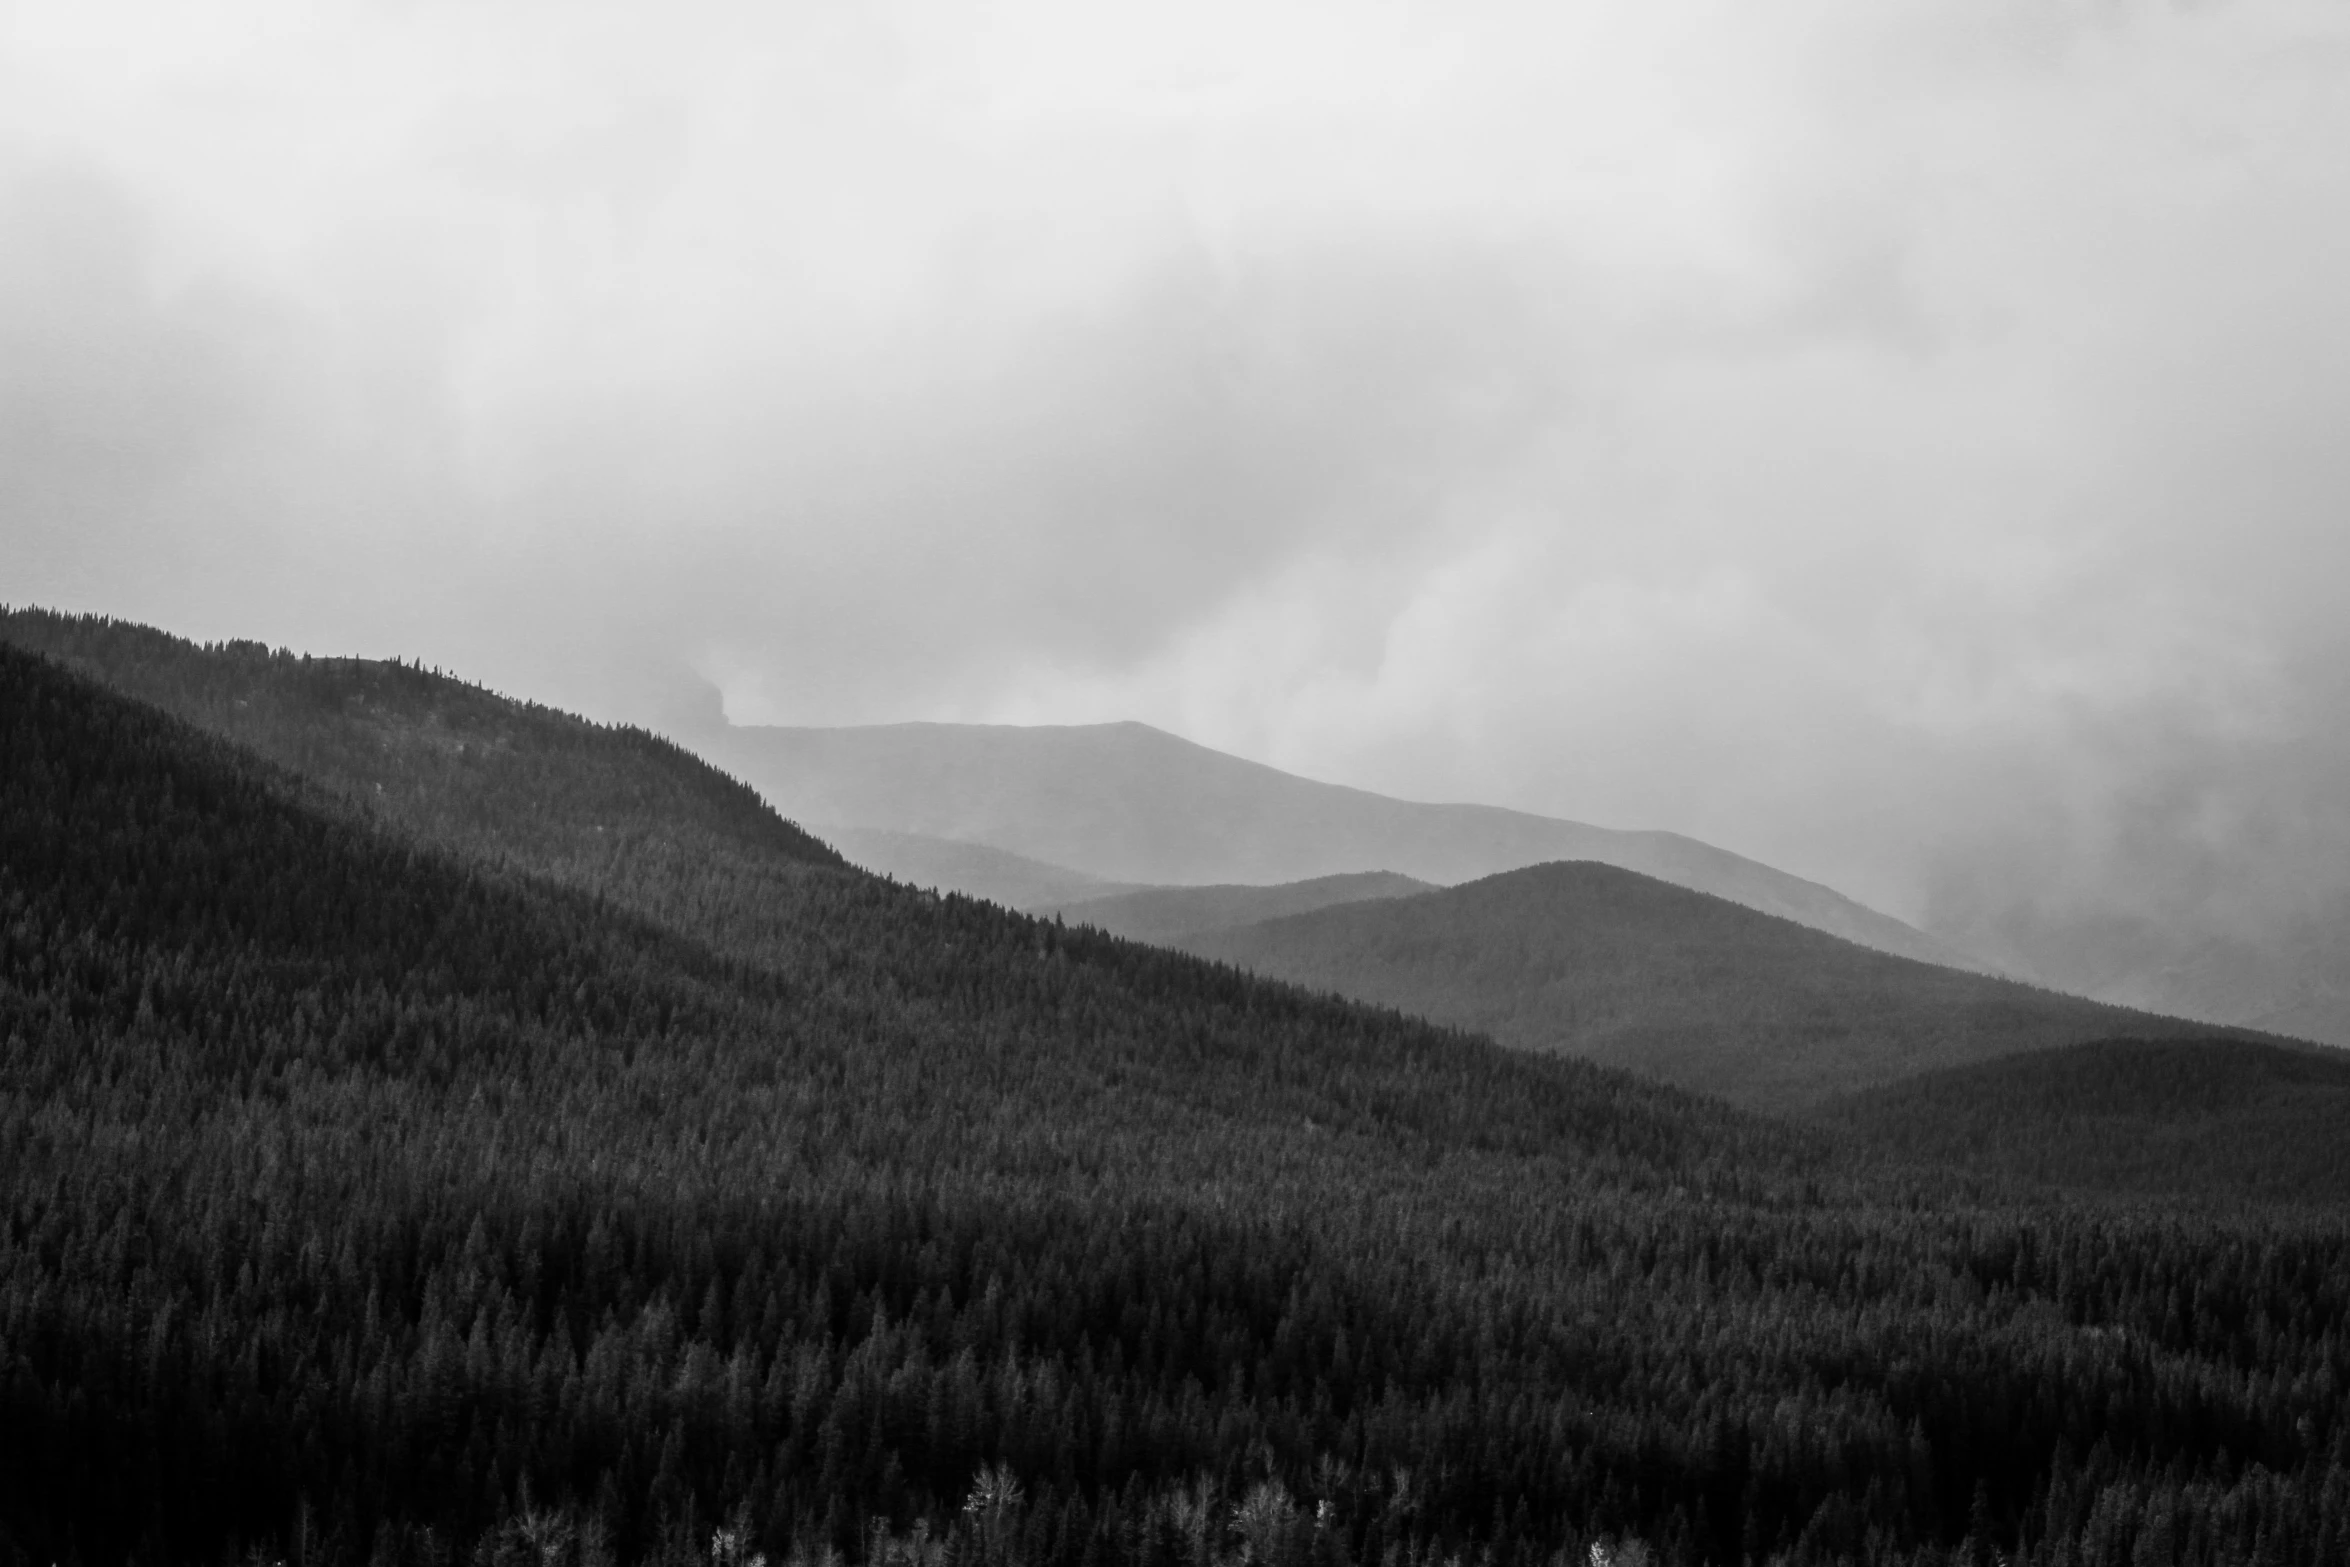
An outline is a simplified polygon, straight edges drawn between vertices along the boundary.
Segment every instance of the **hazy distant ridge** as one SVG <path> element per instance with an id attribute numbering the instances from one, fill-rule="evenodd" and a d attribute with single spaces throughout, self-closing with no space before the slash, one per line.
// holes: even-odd
<path id="1" fill-rule="evenodd" d="M 1432 884 L 1389 872 L 1364 872 L 1268 886 L 1230 885 L 1148 888 L 1031 910 L 1136 940 L 1164 942 L 1219 929 L 1312 912 L 1351 903 L 1412 896 L 1437 890 Z"/>
<path id="2" fill-rule="evenodd" d="M 1181 948 L 1277 978 L 1472 1029 L 1519 1048 L 1587 1057 L 1755 1108 L 1779 1112 L 1926 1071 L 2028 1051 L 2109 1038 L 2208 1035 L 2211 1029 L 1883 953 L 1614 866 L 1584 862 L 1530 867 L 1415 897 L 1363 902 L 1182 938 Z"/>
<path id="3" fill-rule="evenodd" d="M 1942 964 L 1979 966 L 1921 932 L 1824 887 L 1675 833 L 1608 829 L 1490 806 L 1409 802 L 1303 778 L 1209 749 L 1137 722 L 1082 726 L 893 725 L 843 728 L 738 727 L 707 739 L 706 746 L 790 816 L 984 845 L 1113 882 L 1162 885 L 1273 884 L 1381 870 L 1445 886 L 1552 860 L 1591 860 L 1631 869 L 1888 952 Z"/>
<path id="4" fill-rule="evenodd" d="M 1136 890 L 1127 885 L 979 843 L 882 828 L 850 826 L 822 826 L 812 829 L 858 867 L 919 887 L 964 893 L 1014 909 L 1044 908 L 1107 897 Z"/>

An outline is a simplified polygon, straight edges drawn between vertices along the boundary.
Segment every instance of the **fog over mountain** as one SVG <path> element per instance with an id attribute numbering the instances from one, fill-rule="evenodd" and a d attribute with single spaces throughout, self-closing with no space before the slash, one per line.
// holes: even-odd
<path id="1" fill-rule="evenodd" d="M 916 835 L 929 843 L 966 843 L 1111 882 L 1192 886 L 1228 883 L 1264 885 L 1381 871 L 1448 885 L 1551 860 L 1598 860 L 1696 889 L 1876 948 L 1929 962 L 1969 964 L 1968 957 L 1832 890 L 1676 834 L 1614 830 L 1481 806 L 1414 803 L 1303 779 L 1132 723 L 1094 726 L 903 725 L 829 729 L 751 727 L 704 733 L 697 743 L 799 820 Z M 915 876 L 983 895 L 993 864 L 967 864 L 936 852 Z M 1012 900 L 1036 907 L 1072 903 L 1081 893 L 1023 894 L 1017 881 L 1003 883 Z M 904 844 L 885 840 L 871 844 L 887 857 Z M 865 835 L 853 830 L 835 835 L 850 845 Z"/>
<path id="2" fill-rule="evenodd" d="M 1958 1567 L 2350 1563 L 2350 886 L 2350 3 L 2337 0 L 257 0 L 0 0 L 0 1563 L 613 1567 Z"/>
<path id="3" fill-rule="evenodd" d="M 1017 909 L 1030 909 L 1118 895 L 1133 889 L 1122 883 L 977 843 L 885 828 L 823 824 L 820 833 L 856 865 L 916 886 L 963 893 Z"/>
<path id="4" fill-rule="evenodd" d="M 2324 0 L 1987 6 L 1968 0 L 1359 7 L 1321 4 L 680 7 L 93 2 L 0 15 L 0 600 L 117 613 L 187 634 L 417 658 L 571 709 L 674 725 L 712 692 L 740 725 L 1139 722 L 1275 768 L 1383 794 L 1682 834 L 1838 890 L 1958 945 L 2073 987 L 2349 1040 L 2350 456 L 2350 12 Z"/>

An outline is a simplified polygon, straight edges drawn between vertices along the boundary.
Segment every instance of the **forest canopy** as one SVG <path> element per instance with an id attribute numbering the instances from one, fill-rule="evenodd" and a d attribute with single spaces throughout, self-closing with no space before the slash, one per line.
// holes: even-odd
<path id="1" fill-rule="evenodd" d="M 418 669 L 183 644 L 137 628 L 11 616 L 0 653 L 0 1560 L 578 1563 L 779 1560 L 944 1564 L 1859 1562 L 2275 1563 L 2350 1560 L 2349 1276 L 2339 1211 L 2113 1205 L 1914 1166 L 1629 1077 L 1248 977 L 1233 969 L 865 876 L 674 746 L 519 705 Z"/>

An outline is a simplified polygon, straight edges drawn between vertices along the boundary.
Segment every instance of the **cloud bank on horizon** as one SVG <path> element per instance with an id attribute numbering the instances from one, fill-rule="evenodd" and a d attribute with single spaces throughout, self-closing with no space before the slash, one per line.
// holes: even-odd
<path id="1" fill-rule="evenodd" d="M 2172 918 L 2242 935 L 2350 899 L 2350 293 L 2350 15 L 2331 0 L 2149 5 L 2122 0 L 1656 0 L 1656 4 L 808 3 L 798 5 L 91 3 L 0 20 L 0 598 L 125 614 L 189 633 L 417 656 L 600 715 L 657 718 L 697 679 L 718 684 L 736 721 L 1142 719 L 1295 770 L 1418 798 L 1475 798 L 1615 825 L 1675 827 L 1831 882 L 1895 912 L 1982 934 L 2032 911 Z"/>

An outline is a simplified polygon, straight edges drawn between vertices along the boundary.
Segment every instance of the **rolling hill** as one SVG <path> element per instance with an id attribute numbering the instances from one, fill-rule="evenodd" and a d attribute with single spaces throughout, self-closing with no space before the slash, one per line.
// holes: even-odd
<path id="1" fill-rule="evenodd" d="M 2350 1419 L 2335 1396 L 2350 1335 L 2350 1224 L 2341 1214 L 2113 1216 L 1844 1154 L 1838 1141 L 1589 1065 L 1527 1053 L 1152 948 L 861 874 L 690 754 L 401 666 L 187 644 L 130 626 L 11 615 L 0 626 L 74 648 L 75 668 L 0 645 L 0 1561 L 589 1564 L 856 1560 L 891 1567 L 1143 1567 L 1232 1558 L 1293 1567 L 1531 1567 L 1589 1559 L 1877 1561 L 2180 1559 L 2180 1538 L 2326 1561 L 2350 1547 Z"/>
<path id="2" fill-rule="evenodd" d="M 1073 902 L 1030 905 L 1027 910 L 1042 917 L 1056 917 L 1131 939 L 1164 944 L 1190 935 L 1362 901 L 1412 896 L 1436 890 L 1431 884 L 1389 872 L 1367 872 L 1265 886 L 1156 887 L 1085 898 Z"/>
<path id="3" fill-rule="evenodd" d="M 1475 1030 L 1522 1049 L 1581 1056 L 1758 1108 L 1781 1112 L 1929 1069 L 2096 1038 L 2207 1033 L 2207 1029 L 1889 955 L 1612 865 L 1572 862 L 1528 868 L 1418 897 L 1355 904 L 1184 938 L 1182 948 L 1262 974 Z"/>
<path id="4" fill-rule="evenodd" d="M 2350 1059 L 2335 1051 L 2220 1039 L 2131 1039 L 2079 1044 L 1933 1072 L 1829 1102 L 1818 1115 L 1894 1156 L 2082 1189 L 2199 1201 L 2338 1205 L 2350 1202 Z"/>
<path id="5" fill-rule="evenodd" d="M 1677 834 L 1612 830 L 1486 806 L 1413 803 L 1297 777 L 1133 723 L 1061 727 L 907 724 L 851 728 L 736 728 L 706 738 L 707 753 L 745 778 L 788 815 L 984 845 L 1116 882 L 1148 885 L 1277 884 L 1381 869 L 1445 886 L 1536 863 L 1578 858 L 1618 865 L 1882 950 L 1937 963 L 1972 967 L 1971 959 L 1827 888 Z"/>

